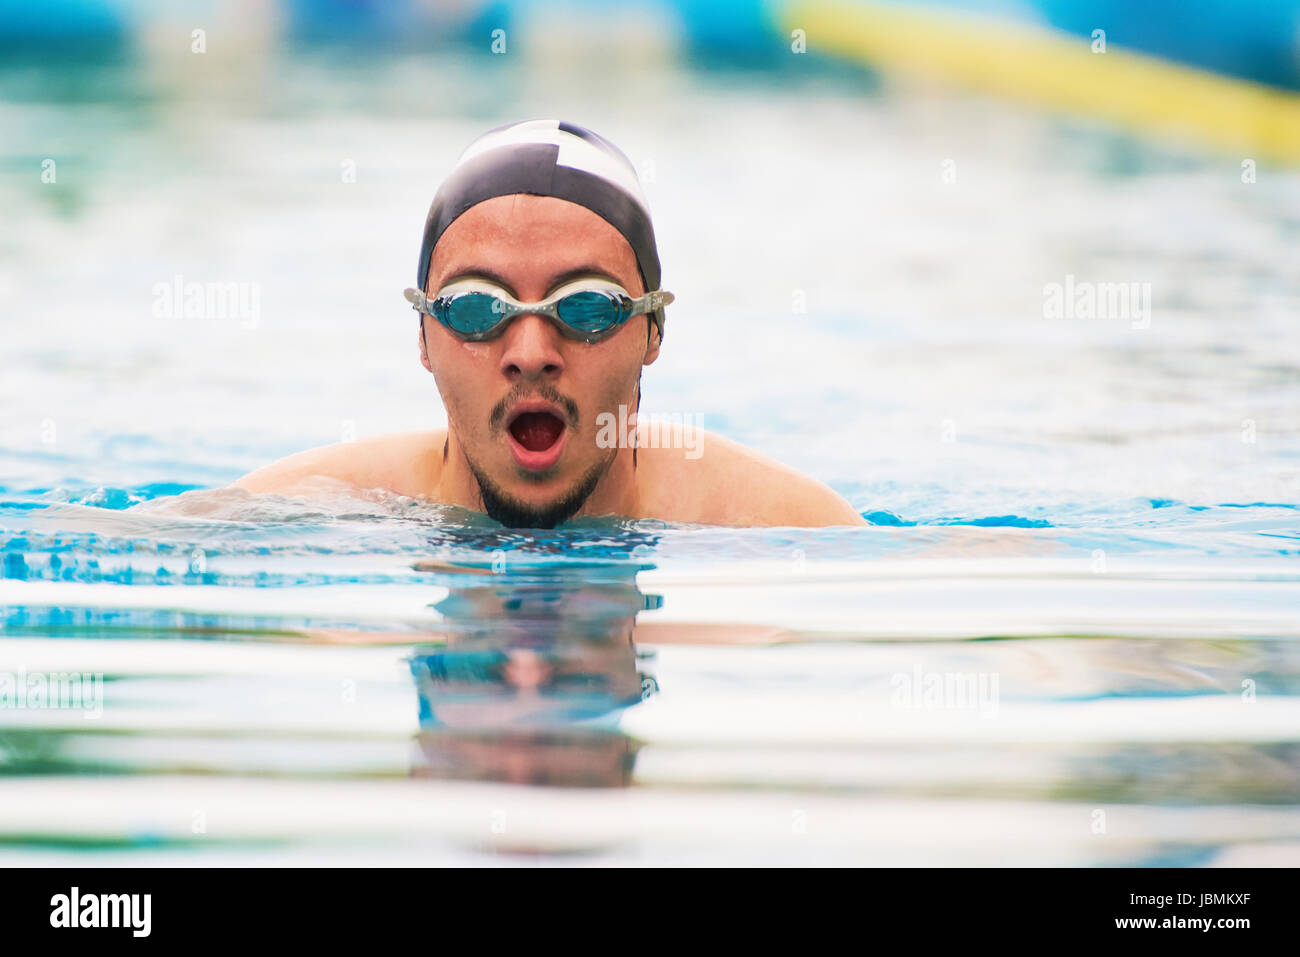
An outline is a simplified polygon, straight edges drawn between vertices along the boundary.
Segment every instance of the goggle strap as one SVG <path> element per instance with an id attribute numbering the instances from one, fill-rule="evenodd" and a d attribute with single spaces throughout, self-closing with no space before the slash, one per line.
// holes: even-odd
<path id="1" fill-rule="evenodd" d="M 412 287 L 405 290 L 404 295 L 408 302 L 410 302 L 416 311 L 427 314 L 431 314 L 428 300 L 425 294 L 421 291 Z"/>

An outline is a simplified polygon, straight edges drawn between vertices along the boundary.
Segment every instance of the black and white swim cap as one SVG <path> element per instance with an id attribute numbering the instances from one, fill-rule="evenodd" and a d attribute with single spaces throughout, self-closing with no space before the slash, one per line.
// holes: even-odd
<path id="1" fill-rule="evenodd" d="M 646 292 L 658 290 L 661 278 L 659 260 L 647 202 L 634 167 L 626 155 L 606 139 L 581 126 L 552 119 L 537 119 L 503 125 L 486 132 L 470 144 L 439 188 L 427 216 L 417 275 L 417 288 L 425 292 L 434 247 L 450 224 L 473 205 L 494 197 L 519 193 L 557 197 L 586 207 L 614 226 L 632 246 Z M 662 333 L 663 315 L 662 307 L 652 314 Z"/>

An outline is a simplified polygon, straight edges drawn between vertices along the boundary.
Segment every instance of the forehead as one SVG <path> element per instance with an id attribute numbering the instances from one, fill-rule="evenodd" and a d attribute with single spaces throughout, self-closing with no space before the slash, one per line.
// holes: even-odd
<path id="1" fill-rule="evenodd" d="M 549 279 L 578 267 L 593 266 L 619 280 L 630 292 L 641 285 L 635 255 L 629 243 L 615 227 L 586 207 L 554 197 L 515 194 L 491 198 L 475 205 L 453 221 L 440 238 L 431 258 L 429 275 L 431 288 L 452 277 L 484 268 L 510 279 L 517 289 L 546 283 Z"/>

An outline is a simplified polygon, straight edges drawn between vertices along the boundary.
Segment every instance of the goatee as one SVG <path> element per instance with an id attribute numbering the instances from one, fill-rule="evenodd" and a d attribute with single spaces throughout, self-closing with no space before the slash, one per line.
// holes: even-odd
<path id="1" fill-rule="evenodd" d="M 551 529 L 573 517 L 584 505 L 614 461 L 616 453 L 607 459 L 594 464 L 570 490 L 557 500 L 539 506 L 526 503 L 508 494 L 497 485 L 467 457 L 467 463 L 479 487 L 484 512 L 492 519 L 509 528 Z"/>

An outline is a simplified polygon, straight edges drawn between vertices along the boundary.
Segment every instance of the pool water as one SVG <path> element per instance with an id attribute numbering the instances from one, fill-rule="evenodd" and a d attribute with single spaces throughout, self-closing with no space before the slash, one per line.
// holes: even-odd
<path id="1" fill-rule="evenodd" d="M 0 859 L 7 863 L 763 863 L 1187 865 L 1300 864 L 1300 341 L 1292 328 L 1300 301 L 1300 176 L 1263 165 L 1244 183 L 1240 157 L 1209 156 L 959 94 L 885 85 L 848 71 L 767 72 L 648 59 L 601 83 L 580 64 L 556 73 L 528 60 L 404 54 L 359 61 L 313 47 L 195 69 L 162 55 L 84 63 L 53 82 L 39 63 L 17 59 L 0 66 L 3 374 L 0 387 L 0 674 L 102 676 L 80 708 L 0 699 Z M 404 302 L 428 199 L 461 147 L 485 127 L 531 115 L 564 115 L 610 136 L 639 165 L 655 215 L 670 307 L 663 357 L 644 374 L 646 412 L 685 415 L 829 482 L 874 523 L 865 529 L 728 529 L 591 519 L 542 534 L 501 529 L 479 515 L 376 492 L 292 500 L 222 488 L 248 470 L 301 448 L 445 422 Z M 1045 287 L 1068 282 L 1150 284 L 1149 315 L 1049 319 Z M 158 305 L 175 281 L 237 284 L 246 295 L 238 315 L 190 317 Z M 57 160 L 57 182 L 41 182 L 42 159 Z"/>

